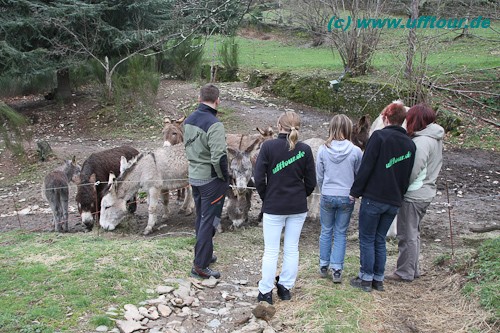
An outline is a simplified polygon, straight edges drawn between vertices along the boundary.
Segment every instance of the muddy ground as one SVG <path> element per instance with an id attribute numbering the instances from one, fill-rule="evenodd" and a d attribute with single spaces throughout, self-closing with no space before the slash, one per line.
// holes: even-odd
<path id="1" fill-rule="evenodd" d="M 426 275 L 411 284 L 387 284 L 385 293 L 372 293 L 376 308 L 375 318 L 384 318 L 373 322 L 361 322 L 360 327 L 372 332 L 469 332 L 474 329 L 484 333 L 493 328 L 486 322 L 490 314 L 479 308 L 475 300 L 465 300 L 458 291 L 464 279 L 432 264 L 443 253 L 465 253 L 478 244 L 478 240 L 487 237 L 498 237 L 499 233 L 475 234 L 468 229 L 472 226 L 499 224 L 500 208 L 498 204 L 500 173 L 499 152 L 479 150 L 466 150 L 451 146 L 445 142 L 444 163 L 438 182 L 439 192 L 423 221 L 422 240 L 422 265 Z M 51 216 L 47 204 L 41 197 L 40 189 L 42 178 L 48 170 L 74 155 L 81 162 L 94 151 L 125 144 L 131 145 L 143 152 L 161 146 L 161 124 L 145 131 L 131 128 L 137 139 L 112 139 L 103 134 L 102 127 L 113 128 L 113 123 L 104 124 L 89 120 L 88 113 L 98 108 L 98 101 L 91 95 L 83 93 L 74 97 L 71 103 L 64 105 L 34 97 L 9 102 L 34 122 L 32 129 L 34 141 L 45 140 L 49 142 L 57 157 L 45 162 L 36 162 L 36 167 L 14 163 L 7 152 L 2 151 L 0 162 L 0 232 L 18 229 L 49 231 L 51 227 Z M 221 84 L 222 107 L 234 110 L 225 119 L 226 132 L 231 133 L 253 134 L 255 127 L 275 126 L 279 114 L 288 108 L 299 112 L 302 118 L 301 139 L 316 137 L 326 138 L 327 124 L 331 116 L 318 110 L 264 94 L 257 89 L 247 89 L 243 83 Z M 162 82 L 155 106 L 161 115 L 179 118 L 196 102 L 197 88 L 195 84 L 167 80 Z M 240 257 L 245 257 L 245 266 L 238 265 L 236 257 L 220 260 L 217 267 L 227 277 L 245 276 L 251 285 L 257 285 L 262 250 L 250 258 L 243 252 Z M 193 231 L 193 217 L 178 214 L 175 199 L 172 195 L 169 219 L 161 223 L 150 237 L 158 237 L 165 233 L 173 234 Z M 319 221 L 307 221 L 301 242 L 301 253 L 317 253 L 317 243 L 319 232 Z M 308 298 L 300 291 L 310 277 L 298 276 L 295 300 L 286 306 L 277 305 L 282 318 L 293 317 L 301 299 Z M 128 233 L 141 234 L 147 222 L 147 207 L 143 201 L 139 206 Z M 255 193 L 247 229 L 231 231 L 227 219 L 222 223 L 226 233 L 243 233 L 250 228 L 260 228 L 256 219 L 260 203 Z M 347 255 L 358 255 L 356 208 L 351 221 Z M 80 222 L 73 196 L 70 202 L 70 232 L 85 232 Z M 216 236 L 216 246 L 220 252 L 225 246 L 239 248 L 241 244 L 227 244 L 233 237 L 225 237 L 224 233 Z M 387 268 L 391 271 L 397 257 L 397 244 L 392 240 L 388 244 L 389 254 Z M 28 148 L 32 161 L 36 159 L 36 144 L 32 142 Z M 292 322 L 283 329 L 287 332 L 300 332 Z M 220 326 L 218 332 L 230 331 L 235 328 Z M 244 271 L 246 267 L 255 267 L 250 273 Z M 30 172 L 26 170 L 35 168 L 38 172 Z"/>

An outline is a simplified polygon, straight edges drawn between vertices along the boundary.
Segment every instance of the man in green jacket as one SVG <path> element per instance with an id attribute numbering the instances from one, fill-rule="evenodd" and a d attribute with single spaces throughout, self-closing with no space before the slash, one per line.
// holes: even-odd
<path id="1" fill-rule="evenodd" d="M 224 126 L 217 118 L 217 108 L 220 102 L 218 88 L 210 83 L 200 88 L 199 106 L 184 122 L 184 143 L 189 164 L 189 181 L 192 187 L 196 210 L 195 228 L 196 232 L 195 257 L 191 275 L 200 278 L 220 277 L 220 273 L 209 268 L 209 264 L 213 263 L 218 259 L 213 254 L 213 237 L 220 222 L 226 192 L 229 187 L 229 180 L 226 139 Z"/>

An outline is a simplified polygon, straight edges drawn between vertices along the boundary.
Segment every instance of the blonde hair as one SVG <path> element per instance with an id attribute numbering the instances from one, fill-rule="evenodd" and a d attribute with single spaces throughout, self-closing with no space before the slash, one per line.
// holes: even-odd
<path id="1" fill-rule="evenodd" d="M 326 146 L 330 147 L 331 142 L 334 140 L 340 141 L 345 140 L 351 140 L 351 137 L 353 129 L 353 124 L 351 120 L 344 114 L 339 114 L 332 117 L 329 126 L 329 136 L 325 143 Z"/>
<path id="2" fill-rule="evenodd" d="M 284 131 L 288 132 L 287 136 L 287 140 L 289 145 L 289 152 L 295 149 L 296 142 L 298 141 L 298 132 L 301 123 L 299 115 L 293 111 L 286 111 L 279 117 L 278 122 Z"/>

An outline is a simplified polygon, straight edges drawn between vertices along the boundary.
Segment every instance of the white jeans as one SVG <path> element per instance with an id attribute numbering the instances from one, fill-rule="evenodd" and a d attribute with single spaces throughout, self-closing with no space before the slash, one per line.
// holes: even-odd
<path id="1" fill-rule="evenodd" d="M 263 230 L 265 247 L 262 262 L 262 278 L 259 282 L 259 291 L 263 294 L 273 291 L 275 279 L 280 248 L 281 233 L 284 227 L 284 234 L 283 258 L 282 269 L 279 278 L 279 283 L 288 289 L 293 288 L 298 273 L 299 253 L 298 246 L 301 232 L 307 213 L 294 214 L 290 215 L 275 215 L 263 213 Z"/>

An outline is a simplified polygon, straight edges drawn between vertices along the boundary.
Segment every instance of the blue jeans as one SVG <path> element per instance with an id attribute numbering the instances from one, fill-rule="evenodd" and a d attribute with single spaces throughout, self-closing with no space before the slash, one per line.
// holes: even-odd
<path id="1" fill-rule="evenodd" d="M 399 207 L 392 205 L 379 202 L 371 199 L 362 198 L 359 214 L 359 231 L 360 253 L 360 267 L 359 278 L 366 281 L 373 281 L 371 280 L 383 281 L 386 261 L 386 235 L 394 218 L 398 212 Z"/>
<path id="2" fill-rule="evenodd" d="M 352 203 L 348 196 L 334 196 L 322 195 L 320 203 L 320 215 L 321 231 L 319 239 L 320 261 L 320 266 L 326 266 L 335 270 L 343 269 L 346 247 L 347 230 L 349 225 L 351 215 L 354 208 L 354 200 Z M 332 246 L 332 235 L 333 237 L 333 249 Z"/>
<path id="3" fill-rule="evenodd" d="M 301 232 L 307 213 L 299 213 L 301 214 L 283 215 L 263 214 L 263 225 L 264 243 L 265 247 L 262 262 L 262 277 L 259 283 L 259 291 L 264 294 L 273 290 L 277 268 L 280 246 L 281 234 L 284 227 L 283 261 L 281 272 L 279 276 L 279 283 L 289 290 L 294 286 L 298 272 L 299 254 L 298 246 Z"/>

